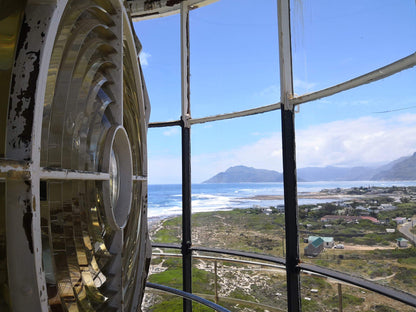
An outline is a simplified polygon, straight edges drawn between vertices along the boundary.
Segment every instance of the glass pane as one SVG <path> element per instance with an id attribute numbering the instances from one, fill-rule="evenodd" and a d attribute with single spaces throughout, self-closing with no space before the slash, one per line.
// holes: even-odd
<path id="1" fill-rule="evenodd" d="M 152 108 L 150 118 L 151 122 L 161 121 L 176 120 L 180 119 L 181 113 L 181 76 L 180 39 L 180 14 L 171 16 L 143 21 L 134 23 L 134 28 L 143 47 L 140 57 L 142 67 Z"/>
<path id="2" fill-rule="evenodd" d="M 113 25 L 112 21 L 101 15 L 105 10 L 97 7 L 93 9 L 100 18 L 89 19 L 86 9 L 79 3 L 67 9 L 61 23 L 52 53 L 50 65 L 48 73 L 42 124 L 41 161 L 41 166 L 79 170 L 98 171 L 99 163 L 103 156 L 103 144 L 107 130 L 112 126 L 121 123 L 120 114 L 122 110 L 122 104 L 117 101 L 121 98 L 119 81 L 113 80 L 120 71 L 117 59 L 113 57 L 114 53 L 120 53 L 105 38 L 117 36 L 107 24 Z M 79 14 L 71 13 L 71 9 L 75 12 L 85 12 Z"/>
<path id="3" fill-rule="evenodd" d="M 43 260 L 48 291 L 49 303 L 52 310 L 61 308 L 61 303 L 70 309 L 79 305 L 87 308 L 98 307 L 106 300 L 104 287 L 105 281 L 110 282 L 111 278 L 103 268 L 108 265 L 113 257 L 109 251 L 113 233 L 109 226 L 105 226 L 105 216 L 101 207 L 102 199 L 94 182 L 41 182 L 41 221 Z"/>
<path id="4" fill-rule="evenodd" d="M 136 83 L 134 75 L 133 66 L 134 66 L 129 57 L 127 57 L 126 52 L 123 56 L 123 125 L 128 135 L 132 154 L 133 168 L 133 175 L 144 175 L 143 167 L 144 161 L 143 157 L 147 156 L 143 146 L 146 142 L 144 138 L 145 134 L 145 126 L 144 128 L 145 117 L 141 116 L 139 107 L 144 105 L 139 99 L 136 89 Z M 127 45 L 124 41 L 124 50 L 127 51 Z"/>
<path id="5" fill-rule="evenodd" d="M 412 220 L 416 214 L 415 194 L 416 190 L 415 160 L 416 130 L 414 122 L 416 118 L 414 102 L 415 68 L 374 83 L 366 85 L 301 106 L 300 113 L 296 115 L 297 131 L 298 188 L 300 198 L 325 200 L 326 203 L 313 203 L 299 206 L 301 246 L 300 251 L 303 261 L 312 263 L 350 274 L 355 274 L 374 282 L 400 289 L 416 295 L 416 282 L 405 277 L 414 275 L 416 269 L 414 265 L 415 249 L 412 243 L 415 237 L 404 229 L 414 226 Z"/>
<path id="6" fill-rule="evenodd" d="M 182 260 L 180 255 L 177 257 L 161 257 L 153 256 L 149 271 L 148 282 L 154 283 L 170 287 L 181 290 L 182 288 Z M 146 308 L 150 311 L 182 311 L 182 305 L 183 299 L 180 297 L 170 295 L 166 293 L 147 289 L 147 293 L 144 301 L 143 308 L 146 312 Z M 167 251 L 171 253 L 171 250 Z"/>
<path id="7" fill-rule="evenodd" d="M 310 312 L 321 311 L 404 311 L 414 311 L 412 307 L 370 291 L 316 275 L 301 274 L 302 294 L 302 311 Z"/>
<path id="8" fill-rule="evenodd" d="M 333 1 L 329 0 L 307 1 L 299 1 L 293 0 L 291 4 L 292 8 L 292 36 L 294 88 L 297 95 L 325 88 L 374 70 L 411 54 L 415 51 L 414 39 L 416 35 L 416 6 L 413 0 L 397 1 L 393 0 L 353 1 Z"/>
<path id="9" fill-rule="evenodd" d="M 233 249 L 270 254 L 282 257 L 284 253 L 284 233 L 283 194 L 279 111 L 260 115 L 194 126 L 192 134 L 193 143 L 192 172 L 194 183 L 192 187 L 193 235 L 192 244 L 200 246 Z"/>
<path id="10" fill-rule="evenodd" d="M 102 308 L 108 300 L 109 286 L 122 274 L 125 282 L 123 292 L 126 305 L 130 305 L 134 294 L 141 285 L 137 285 L 136 281 L 140 278 L 140 263 L 143 250 L 141 232 L 142 225 L 141 210 L 145 197 L 142 193 L 144 182 L 134 182 L 133 191 L 136 197 L 131 209 L 129 220 L 125 228 L 124 241 L 120 230 L 115 232 L 108 222 L 108 215 L 105 210 L 102 192 L 103 186 L 101 182 L 87 181 L 41 181 L 41 226 L 43 259 L 49 303 L 52 310 L 61 309 L 61 303 L 69 308 L 82 307 L 87 310 Z"/>
<path id="11" fill-rule="evenodd" d="M 182 297 L 176 296 L 165 292 L 152 289 L 146 288 L 145 296 L 143 301 L 142 308 L 141 306 L 143 312 L 154 312 L 177 311 L 183 311 L 182 303 L 183 301 Z"/>
<path id="12" fill-rule="evenodd" d="M 190 12 L 190 28 L 191 92 L 191 110 L 193 118 L 238 111 L 275 103 L 280 101 L 279 81 L 277 13 L 276 1 L 272 0 L 262 1 L 261 5 L 254 5 L 252 1 L 223 0 Z"/>
<path id="13" fill-rule="evenodd" d="M 286 295 L 286 276 L 285 269 L 274 264 L 259 261 L 248 258 L 229 258 L 229 260 L 225 260 L 223 255 L 218 254 L 200 253 L 194 258 L 193 279 L 193 292 L 232 311 L 268 311 L 286 310 L 287 306 Z"/>
<path id="14" fill-rule="evenodd" d="M 180 216 L 182 212 L 182 185 L 181 187 L 182 176 L 181 165 L 182 167 L 181 154 L 181 131 L 180 127 L 170 127 L 168 128 L 150 128 L 148 132 L 149 177 L 148 196 L 148 216 L 151 240 L 156 243 L 180 243 L 182 235 L 182 220 Z"/>

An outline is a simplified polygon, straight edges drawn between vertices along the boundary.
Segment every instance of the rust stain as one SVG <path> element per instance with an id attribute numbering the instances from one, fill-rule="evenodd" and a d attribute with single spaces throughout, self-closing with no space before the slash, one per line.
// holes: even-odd
<path id="1" fill-rule="evenodd" d="M 33 254 L 33 243 L 32 230 L 32 226 L 33 214 L 31 210 L 30 199 L 25 199 L 24 202 L 26 209 L 26 211 L 23 216 L 23 226 L 28 242 L 28 246 L 31 253 Z"/>
<path id="2" fill-rule="evenodd" d="M 36 48 L 31 47 L 30 37 L 33 43 L 33 36 L 29 36 L 34 30 L 25 16 L 21 26 L 20 37 L 17 46 L 18 55 L 15 60 L 15 67 L 22 67 L 24 70 L 16 72 L 12 75 L 10 90 L 11 90 L 9 103 L 8 116 L 8 126 L 10 130 L 8 137 L 8 145 L 14 150 L 22 155 L 22 159 L 29 160 L 30 158 L 32 129 L 33 125 L 33 114 L 35 106 L 35 101 L 36 83 L 38 78 L 40 66 L 40 50 Z"/>
<path id="3" fill-rule="evenodd" d="M 184 1 L 182 0 L 169 0 L 167 1 L 166 2 L 166 6 L 173 6 L 177 4 L 181 4 L 180 3 Z"/>

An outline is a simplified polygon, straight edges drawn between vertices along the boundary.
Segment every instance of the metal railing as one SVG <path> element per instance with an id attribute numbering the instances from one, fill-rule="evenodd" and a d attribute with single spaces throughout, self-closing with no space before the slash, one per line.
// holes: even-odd
<path id="1" fill-rule="evenodd" d="M 403 303 L 416 308 L 416 296 L 408 293 L 367 280 L 362 278 L 319 266 L 300 262 L 297 266 L 298 270 L 306 273 L 328 278 L 364 289 L 371 291 Z M 285 259 L 283 258 L 267 255 L 234 250 L 200 247 L 192 247 L 189 249 L 193 252 L 202 252 L 226 255 L 258 260 L 263 262 L 250 261 L 239 259 L 201 255 L 192 255 L 192 259 L 203 259 L 215 261 L 234 262 L 257 265 L 268 266 L 279 269 L 286 269 Z M 152 248 L 160 248 L 181 250 L 181 246 L 177 244 L 153 244 Z M 153 256 L 170 257 L 182 257 L 182 254 L 153 253 Z"/>
<path id="2" fill-rule="evenodd" d="M 182 280 L 184 291 L 192 293 L 192 255 L 194 251 L 209 252 L 245 257 L 270 262 L 286 267 L 287 287 L 287 311 L 301 311 L 300 276 L 301 271 L 319 274 L 379 293 L 388 297 L 416 307 L 416 298 L 408 294 L 370 282 L 364 279 L 312 265 L 301 263 L 299 249 L 299 232 L 296 167 L 295 128 L 294 120 L 295 112 L 295 106 L 301 105 L 379 80 L 416 66 L 416 53 L 411 54 L 404 58 L 373 71 L 333 86 L 308 94 L 298 96 L 294 94 L 293 87 L 290 6 L 290 0 L 277 0 L 278 11 L 279 49 L 280 101 L 268 105 L 247 110 L 200 118 L 192 119 L 190 107 L 190 58 L 189 13 L 188 0 L 183 0 L 180 7 L 181 29 L 181 111 L 180 120 L 150 123 L 149 128 L 181 126 L 182 162 L 182 228 L 181 245 L 174 245 L 158 244 L 153 247 L 173 248 L 181 250 L 182 262 Z M 254 115 L 273 111 L 281 109 L 281 121 L 285 219 L 285 236 L 287 249 L 285 259 L 268 256 L 228 250 L 197 247 L 192 247 L 191 226 L 191 216 L 192 212 L 191 199 L 191 126 L 197 124 Z M 192 302 L 184 296 L 184 312 L 192 311 Z"/>

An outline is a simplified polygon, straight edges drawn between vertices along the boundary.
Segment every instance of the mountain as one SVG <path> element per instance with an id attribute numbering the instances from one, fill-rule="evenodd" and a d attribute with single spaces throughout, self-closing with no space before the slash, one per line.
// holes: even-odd
<path id="1" fill-rule="evenodd" d="M 364 181 L 405 181 L 407 180 L 416 181 L 416 152 L 411 156 L 402 157 L 380 167 L 336 167 L 332 166 L 322 167 L 311 167 L 301 168 L 297 170 L 298 181 Z M 282 182 L 283 178 L 282 174 L 276 171 L 271 170 L 259 169 L 243 166 L 234 166 L 212 177 L 203 183 L 228 183 L 251 182 Z"/>
<path id="2" fill-rule="evenodd" d="M 406 180 L 416 180 L 416 152 L 412 156 L 399 159 L 399 161 L 395 161 L 380 169 L 377 174 L 372 177 L 372 180 L 383 180 L 381 181 L 387 180 L 391 181 Z"/>
<path id="3" fill-rule="evenodd" d="M 309 167 L 301 168 L 297 170 L 298 176 L 302 178 L 306 181 L 359 181 L 371 180 L 377 169 L 369 167 L 352 167 L 348 168 L 342 167 L 326 166 L 328 167 Z"/>
<path id="4" fill-rule="evenodd" d="M 251 167 L 241 166 L 235 166 L 229 168 L 224 172 L 219 173 L 206 181 L 202 183 L 228 183 L 251 182 L 283 182 L 283 175 L 277 171 L 262 169 L 256 169 Z"/>

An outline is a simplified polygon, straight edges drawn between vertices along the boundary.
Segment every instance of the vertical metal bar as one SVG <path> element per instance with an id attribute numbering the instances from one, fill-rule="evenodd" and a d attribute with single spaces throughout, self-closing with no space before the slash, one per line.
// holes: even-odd
<path id="1" fill-rule="evenodd" d="M 182 252 L 183 284 L 183 290 L 190 293 L 192 292 L 192 253 L 190 249 L 192 244 L 191 239 L 191 184 L 190 151 L 190 128 L 188 127 L 182 126 Z M 183 309 L 185 312 L 192 311 L 192 302 L 185 298 L 183 304 Z"/>
<path id="2" fill-rule="evenodd" d="M 338 300 L 339 298 L 338 302 L 339 312 L 342 312 L 343 311 L 342 302 L 342 287 L 341 283 L 338 283 Z"/>
<path id="3" fill-rule="evenodd" d="M 190 116 L 190 62 L 189 53 L 190 49 L 189 26 L 189 12 L 188 1 L 186 0 L 181 2 L 181 12 L 180 10 L 181 17 L 180 21 L 181 25 L 181 90 L 182 108 L 181 112 L 182 114 L 182 118 Z"/>
<path id="4" fill-rule="evenodd" d="M 214 263 L 214 277 L 215 281 L 214 279 L 215 287 L 215 303 L 219 304 L 218 303 L 218 287 L 217 282 L 218 284 L 217 268 L 217 260 L 215 260 Z"/>
<path id="5" fill-rule="evenodd" d="M 295 132 L 294 113 L 294 106 L 289 104 L 289 100 L 293 94 L 293 80 L 291 50 L 290 11 L 290 0 L 278 0 L 279 52 L 281 99 L 282 144 L 283 156 L 283 171 L 284 191 L 285 213 L 286 256 L 287 291 L 288 311 L 301 311 L 300 277 L 299 262 L 298 212 L 297 193 L 296 160 Z"/>
<path id="6" fill-rule="evenodd" d="M 189 82 L 190 76 L 189 45 L 189 15 L 188 0 L 181 2 L 181 74 L 182 114 L 181 118 L 182 136 L 182 253 L 183 285 L 183 290 L 192 294 L 192 253 L 190 249 L 192 245 L 191 238 L 191 165 L 190 134 L 190 125 L 189 121 L 190 115 L 190 87 Z M 192 300 L 183 298 L 183 311 L 188 312 L 192 311 Z"/>

